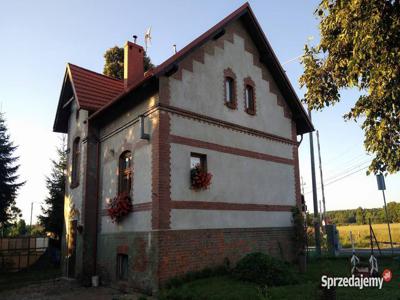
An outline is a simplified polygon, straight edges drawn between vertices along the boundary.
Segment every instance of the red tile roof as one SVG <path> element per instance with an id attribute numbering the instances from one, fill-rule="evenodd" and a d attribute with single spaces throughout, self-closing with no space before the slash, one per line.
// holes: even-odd
<path id="1" fill-rule="evenodd" d="M 124 85 L 123 80 L 118 80 L 83 68 L 69 63 L 67 65 L 67 70 L 73 85 L 76 97 L 80 107 L 84 109 L 95 111 L 111 101 L 124 90 Z"/>

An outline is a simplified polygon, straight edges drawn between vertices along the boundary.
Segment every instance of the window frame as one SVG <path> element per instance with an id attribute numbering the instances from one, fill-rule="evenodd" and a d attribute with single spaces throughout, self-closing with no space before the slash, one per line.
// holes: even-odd
<path id="1" fill-rule="evenodd" d="M 246 113 L 250 115 L 256 115 L 256 94 L 254 81 L 249 77 L 244 78 L 244 105 Z M 247 98 L 250 94 L 250 93 L 247 92 L 251 90 L 251 94 L 252 98 L 251 101 Z M 250 106 L 250 101 L 253 104 L 251 105 Z"/>
<path id="2" fill-rule="evenodd" d="M 224 103 L 228 108 L 233 109 L 237 109 L 237 105 L 236 86 L 236 76 L 232 70 L 231 68 L 228 68 L 224 70 L 224 79 L 223 84 L 224 92 Z M 228 102 L 228 96 L 227 89 L 228 91 L 227 84 L 229 82 L 231 82 L 231 87 L 229 88 L 230 92 L 230 98 Z"/>
<path id="3" fill-rule="evenodd" d="M 200 160 L 200 168 L 205 172 L 207 172 L 207 156 L 208 155 L 199 153 L 191 152 L 190 155 L 190 165 L 191 163 L 192 158 L 199 158 Z M 192 165 L 191 168 L 189 169 L 192 169 Z"/>
<path id="4" fill-rule="evenodd" d="M 116 270 L 116 277 L 118 281 L 127 281 L 129 277 L 129 258 L 127 254 L 125 253 L 117 253 Z"/>
<path id="5" fill-rule="evenodd" d="M 74 138 L 72 146 L 72 151 L 71 172 L 71 183 L 70 187 L 73 188 L 79 186 L 80 176 L 79 172 L 81 160 L 81 156 L 80 145 L 81 145 L 80 141 L 80 137 L 79 136 Z"/>
<path id="6" fill-rule="evenodd" d="M 128 150 L 126 150 L 120 154 L 118 161 L 118 195 L 125 193 L 129 195 L 132 189 L 133 179 L 133 173 L 132 156 L 132 152 Z M 128 179 L 128 187 L 126 191 L 125 189 L 125 184 L 124 182 L 127 177 Z M 125 162 L 128 156 L 129 158 L 129 166 L 125 168 Z"/>

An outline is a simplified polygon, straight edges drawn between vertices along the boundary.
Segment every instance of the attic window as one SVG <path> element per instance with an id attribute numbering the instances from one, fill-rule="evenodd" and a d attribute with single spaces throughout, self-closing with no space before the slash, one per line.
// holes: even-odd
<path id="1" fill-rule="evenodd" d="M 256 111 L 255 96 L 255 92 L 254 83 L 249 77 L 244 79 L 244 88 L 245 86 L 244 92 L 245 106 L 245 110 L 248 114 L 253 115 L 255 115 Z"/>
<path id="2" fill-rule="evenodd" d="M 236 109 L 237 107 L 236 92 L 236 85 L 235 80 L 236 76 L 230 68 L 224 70 L 224 101 L 226 106 L 232 109 Z"/>

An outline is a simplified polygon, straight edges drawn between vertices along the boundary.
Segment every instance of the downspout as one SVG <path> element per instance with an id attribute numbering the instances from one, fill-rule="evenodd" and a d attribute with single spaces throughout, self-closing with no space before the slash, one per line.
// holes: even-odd
<path id="1" fill-rule="evenodd" d="M 95 236 L 94 259 L 94 275 L 98 274 L 97 273 L 97 251 L 98 243 L 97 245 L 98 233 L 98 222 L 99 210 L 98 212 L 99 204 L 99 173 L 100 175 L 99 168 L 99 164 L 100 158 L 99 160 L 100 154 L 99 139 L 96 135 L 96 185 L 96 211 L 95 224 L 96 232 Z"/>
<path id="2" fill-rule="evenodd" d="M 301 142 L 302 144 L 303 138 L 303 134 L 301 134 L 301 138 L 300 141 L 297 142 L 297 145 L 300 146 Z"/>

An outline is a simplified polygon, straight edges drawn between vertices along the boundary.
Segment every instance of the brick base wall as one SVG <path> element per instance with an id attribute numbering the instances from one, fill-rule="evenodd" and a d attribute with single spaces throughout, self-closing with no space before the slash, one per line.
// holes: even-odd
<path id="1" fill-rule="evenodd" d="M 157 257 L 157 233 L 149 232 L 122 232 L 124 233 L 106 234 L 98 234 L 98 241 L 97 269 L 102 284 L 115 286 L 122 289 L 129 290 L 138 290 L 150 294 L 157 289 Z M 124 254 L 128 255 L 128 280 L 121 281 L 117 279 L 117 254 Z"/>
<path id="2" fill-rule="evenodd" d="M 167 231 L 159 232 L 159 257 L 158 280 L 161 285 L 167 280 L 175 276 L 183 275 L 187 272 L 201 270 L 207 267 L 222 265 L 225 258 L 228 258 L 232 266 L 247 253 L 256 252 L 263 252 L 284 260 L 292 261 L 294 258 L 294 251 L 292 242 L 293 230 L 291 227 L 286 228 L 262 228 L 240 229 L 222 229 Z"/>

